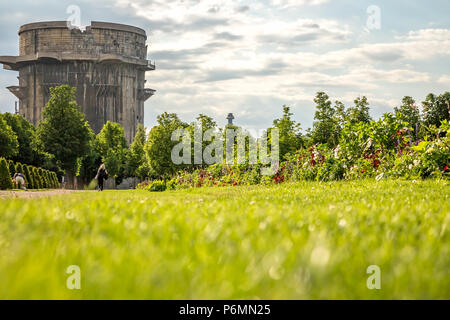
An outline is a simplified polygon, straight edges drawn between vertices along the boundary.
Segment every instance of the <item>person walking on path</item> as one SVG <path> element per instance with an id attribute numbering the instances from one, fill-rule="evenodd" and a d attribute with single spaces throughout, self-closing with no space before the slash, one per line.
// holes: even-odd
<path id="1" fill-rule="evenodd" d="M 107 180 L 108 178 L 108 173 L 106 169 L 104 164 L 102 163 L 99 168 L 97 173 L 96 178 L 98 182 L 98 186 L 100 191 L 103 191 L 104 187 L 104 180 Z"/>

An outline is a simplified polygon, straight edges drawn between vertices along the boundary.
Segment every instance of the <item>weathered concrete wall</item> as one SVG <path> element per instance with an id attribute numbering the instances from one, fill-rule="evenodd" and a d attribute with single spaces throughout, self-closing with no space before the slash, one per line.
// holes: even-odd
<path id="1" fill-rule="evenodd" d="M 77 102 L 82 108 L 94 132 L 98 133 L 107 120 L 120 123 L 124 127 L 126 139 L 131 142 L 136 132 L 136 125 L 144 121 L 144 101 L 154 94 L 154 90 L 145 88 L 145 72 L 155 68 L 147 59 L 146 35 L 144 30 L 131 26 L 108 23 L 94 22 L 83 32 L 77 29 L 68 30 L 66 22 L 36 22 L 25 25 L 19 29 L 20 45 L 20 55 L 16 57 L 0 57 L 0 63 L 4 63 L 4 68 L 19 71 L 19 86 L 7 87 L 20 99 L 19 112 L 35 125 L 42 119 L 42 111 L 49 99 L 49 87 L 66 84 L 77 88 Z"/>

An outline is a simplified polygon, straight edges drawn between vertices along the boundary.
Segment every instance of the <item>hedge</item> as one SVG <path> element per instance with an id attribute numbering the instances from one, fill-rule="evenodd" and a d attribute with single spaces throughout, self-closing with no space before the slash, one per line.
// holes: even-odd
<path id="1" fill-rule="evenodd" d="M 33 166 L 20 163 L 19 162 L 15 163 L 11 160 L 7 160 L 3 158 L 0 158 L 0 164 L 2 165 L 0 175 L 0 189 L 10 189 L 15 188 L 13 184 L 12 179 L 15 173 L 21 173 L 25 176 L 26 184 L 27 189 L 42 189 L 59 188 L 59 181 L 56 172 L 50 171 L 42 168 L 38 168 Z"/>
<path id="2" fill-rule="evenodd" d="M 9 168 L 7 161 L 3 158 L 1 158 L 0 161 L 0 189 L 2 190 L 11 189 L 14 187 L 13 186 L 10 173 Z"/>

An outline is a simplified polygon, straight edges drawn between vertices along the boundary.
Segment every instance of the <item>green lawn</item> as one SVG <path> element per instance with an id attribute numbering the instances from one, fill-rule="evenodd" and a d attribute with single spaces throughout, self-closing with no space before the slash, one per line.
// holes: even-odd
<path id="1" fill-rule="evenodd" d="M 0 298 L 51 299 L 105 298 L 170 299 L 348 299 L 411 299 L 425 298 L 450 299 L 450 187 L 447 181 L 358 181 L 356 182 L 286 184 L 266 187 L 262 186 L 199 189 L 158 193 L 142 191 L 114 191 L 82 193 L 35 199 L 0 199 Z M 81 290 L 66 289 L 66 267 L 77 264 L 81 269 Z M 366 286 L 368 265 L 378 265 L 381 269 L 381 290 L 369 290 Z"/>

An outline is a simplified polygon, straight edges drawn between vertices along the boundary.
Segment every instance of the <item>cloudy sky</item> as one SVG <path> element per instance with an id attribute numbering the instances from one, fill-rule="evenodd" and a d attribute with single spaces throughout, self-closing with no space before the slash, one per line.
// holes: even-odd
<path id="1" fill-rule="evenodd" d="M 200 113 L 209 114 L 223 126 L 227 113 L 233 112 L 236 118 L 235 123 L 248 128 L 265 128 L 271 124 L 273 119 L 280 116 L 282 104 L 290 105 L 297 121 L 306 129 L 312 125 L 314 110 L 313 96 L 319 91 L 326 91 L 333 100 L 339 99 L 349 107 L 356 96 L 365 95 L 370 99 L 372 116 L 377 117 L 398 105 L 404 95 L 410 95 L 421 102 L 428 92 L 441 93 L 450 90 L 450 0 L 351 1 L 347 0 L 267 0 L 263 1 L 201 0 L 100 0 L 94 1 L 28 0 L 0 1 L 0 55 L 18 55 L 18 28 L 23 24 L 37 21 L 66 20 L 69 15 L 66 11 L 69 5 L 80 6 L 82 24 L 87 25 L 92 21 L 105 21 L 135 25 L 146 30 L 149 37 L 149 59 L 156 61 L 157 69 L 147 73 L 147 85 L 158 92 L 146 102 L 145 126 L 155 125 L 156 116 L 164 111 L 175 112 L 184 120 L 189 122 Z M 0 69 L 0 112 L 13 111 L 15 98 L 5 87 L 18 84 L 16 72 Z"/>

